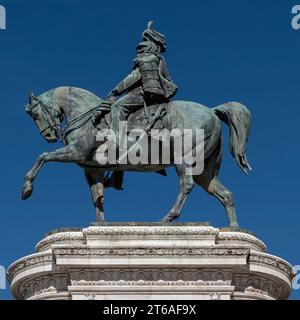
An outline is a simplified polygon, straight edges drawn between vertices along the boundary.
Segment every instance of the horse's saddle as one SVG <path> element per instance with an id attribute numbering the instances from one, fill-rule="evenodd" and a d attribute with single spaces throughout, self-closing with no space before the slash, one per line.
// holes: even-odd
<path id="1" fill-rule="evenodd" d="M 135 129 L 142 129 L 148 133 L 152 129 L 163 129 L 164 127 L 163 120 L 168 112 L 168 103 L 159 104 L 144 107 L 134 112 L 128 117 L 127 130 L 129 131 Z M 105 119 L 108 124 L 110 118 L 109 114 L 106 114 Z"/>
<path id="2" fill-rule="evenodd" d="M 164 102 L 164 104 L 148 106 L 140 109 L 130 115 L 128 119 L 127 127 L 127 131 L 135 129 L 141 129 L 148 133 L 152 129 L 158 129 L 160 130 L 164 128 L 163 119 L 167 115 L 168 111 L 168 104 Z M 167 176 L 165 168 L 160 170 L 156 171 L 159 175 Z M 108 112 L 105 116 L 101 121 L 105 121 L 108 125 L 110 116 Z M 122 178 L 124 173 L 121 173 Z"/>
<path id="3" fill-rule="evenodd" d="M 129 116 L 128 121 L 128 130 L 135 129 L 143 129 L 147 132 L 148 132 L 152 129 L 161 129 L 164 127 L 163 122 L 163 118 L 167 115 L 168 109 L 168 104 L 164 103 L 166 104 L 154 105 L 145 107 L 138 110 Z"/>

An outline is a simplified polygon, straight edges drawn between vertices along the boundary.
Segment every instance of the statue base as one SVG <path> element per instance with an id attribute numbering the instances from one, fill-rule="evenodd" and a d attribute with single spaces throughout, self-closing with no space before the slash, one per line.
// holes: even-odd
<path id="1" fill-rule="evenodd" d="M 19 300 L 121 300 L 125 299 L 140 300 L 146 299 L 157 300 L 163 299 L 168 300 L 246 300 L 255 299 L 262 300 L 287 299 L 291 292 L 291 281 L 293 274 L 291 265 L 282 259 L 266 253 L 266 245 L 253 235 L 245 232 L 218 229 L 207 224 L 191 223 L 163 224 L 139 223 L 104 223 L 81 229 L 60 229 L 49 234 L 36 245 L 36 253 L 18 260 L 9 267 L 8 274 L 13 296 Z"/>

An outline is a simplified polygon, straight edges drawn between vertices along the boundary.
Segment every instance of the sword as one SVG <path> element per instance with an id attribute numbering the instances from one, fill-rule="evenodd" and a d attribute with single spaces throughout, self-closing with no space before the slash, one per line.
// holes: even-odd
<path id="1" fill-rule="evenodd" d="M 152 116 L 150 120 L 148 117 L 147 125 L 144 129 L 144 132 L 134 144 L 117 160 L 117 163 L 120 164 L 123 159 L 128 156 L 128 155 L 141 140 L 146 136 L 148 136 L 149 131 L 151 130 L 155 123 L 158 119 L 162 119 L 167 113 L 167 110 L 165 106 L 163 105 L 161 105 L 156 112 L 153 117 Z"/>
<path id="2" fill-rule="evenodd" d="M 144 103 L 144 118 L 147 124 L 149 123 L 149 116 L 148 109 L 145 101 Z"/>

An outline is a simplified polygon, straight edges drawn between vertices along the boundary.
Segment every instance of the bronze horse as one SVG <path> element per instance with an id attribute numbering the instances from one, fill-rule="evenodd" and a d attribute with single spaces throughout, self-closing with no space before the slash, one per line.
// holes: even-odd
<path id="1" fill-rule="evenodd" d="M 26 111 L 34 120 L 44 138 L 50 143 L 54 143 L 59 139 L 63 140 L 65 146 L 52 152 L 46 152 L 41 154 L 30 171 L 26 174 L 22 194 L 22 200 L 30 197 L 33 191 L 33 183 L 39 171 L 44 164 L 51 161 L 58 162 L 76 163 L 84 169 L 87 180 L 91 190 L 93 200 L 96 210 L 97 221 L 104 221 L 103 202 L 105 182 L 105 172 L 111 171 L 117 174 L 124 171 L 149 171 L 157 172 L 169 166 L 175 166 L 180 182 L 180 191 L 174 205 L 162 221 L 170 222 L 179 217 L 182 208 L 191 191 L 195 185 L 202 186 L 205 191 L 219 199 L 224 206 L 226 210 L 230 227 L 238 229 L 238 224 L 233 199 L 233 194 L 219 181 L 218 174 L 222 157 L 221 120 L 229 126 L 230 132 L 230 150 L 238 165 L 245 173 L 251 169 L 246 157 L 245 149 L 251 125 L 251 115 L 248 109 L 240 103 L 235 102 L 227 103 L 211 109 L 197 103 L 184 101 L 171 101 L 167 107 L 167 115 L 161 120 L 164 128 L 171 130 L 175 128 L 204 129 L 204 171 L 198 175 L 188 175 L 184 172 L 189 164 L 170 164 L 128 165 L 101 166 L 96 159 L 95 151 L 99 143 L 96 138 L 98 129 L 91 120 L 94 112 L 103 100 L 87 90 L 71 87 L 60 87 L 46 92 L 37 97 L 30 95 Z M 104 118 L 99 125 L 101 129 L 107 128 L 107 123 Z M 61 127 L 64 119 L 67 124 L 63 132 Z M 114 183 L 110 180 L 110 185 L 119 188 Z"/>

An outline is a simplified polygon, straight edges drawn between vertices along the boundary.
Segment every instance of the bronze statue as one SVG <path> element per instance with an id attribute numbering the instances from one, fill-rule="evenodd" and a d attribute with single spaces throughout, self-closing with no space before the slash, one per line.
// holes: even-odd
<path id="1" fill-rule="evenodd" d="M 110 111 L 110 129 L 119 137 L 119 122 L 127 119 L 130 114 L 142 108 L 156 104 L 168 103 L 173 96 L 177 93 L 177 86 L 173 83 L 168 70 L 166 62 L 162 55 L 166 50 L 166 39 L 162 34 L 152 29 L 153 22 L 149 21 L 147 29 L 142 33 L 142 40 L 136 48 L 137 55 L 133 69 L 130 74 L 113 89 L 109 94 L 104 104 L 104 109 L 108 105 L 112 104 Z M 93 118 L 95 124 L 98 120 L 102 115 L 102 111 L 98 111 Z M 118 99 L 119 95 L 123 97 Z"/>
<path id="2" fill-rule="evenodd" d="M 174 205 L 162 221 L 170 222 L 179 217 L 182 208 L 191 191 L 196 184 L 203 187 L 205 191 L 219 199 L 226 209 L 230 227 L 238 229 L 238 224 L 233 199 L 233 194 L 220 182 L 218 175 L 222 157 L 221 120 L 229 126 L 230 132 L 230 150 L 240 168 L 245 172 L 251 169 L 246 157 L 245 149 L 250 130 L 251 118 L 249 110 L 241 104 L 236 102 L 227 103 L 211 109 L 197 103 L 185 101 L 170 101 L 178 89 L 169 76 L 165 62 L 161 55 L 166 50 L 166 44 L 164 36 L 153 30 L 151 22 L 143 35 L 143 42 L 137 47 L 137 56 L 134 68 L 130 75 L 116 87 L 105 101 L 86 90 L 70 87 L 62 87 L 50 90 L 37 97 L 31 94 L 25 111 L 32 117 L 44 138 L 51 143 L 61 140 L 65 146 L 55 151 L 41 154 L 32 168 L 26 175 L 21 198 L 26 199 L 30 197 L 33 191 L 33 183 L 39 171 L 44 164 L 51 161 L 75 163 L 84 169 L 86 177 L 92 193 L 93 200 L 96 210 L 97 221 L 104 221 L 103 203 L 104 188 L 109 186 L 121 189 L 124 171 L 153 172 L 163 173 L 168 166 L 175 166 L 180 182 L 180 191 Z M 192 165 L 185 162 L 177 164 L 172 157 L 168 164 L 162 162 L 145 164 L 119 163 L 100 165 L 95 153 L 99 145 L 97 135 L 100 130 L 109 128 L 118 132 L 118 122 L 128 118 L 130 128 L 144 127 L 146 134 L 152 128 L 165 129 L 169 131 L 176 129 L 204 130 L 204 171 L 197 174 L 186 174 L 186 169 L 191 169 Z M 128 141 L 128 150 L 136 145 L 136 141 Z M 197 148 L 197 141 L 193 141 L 193 148 Z M 116 95 L 125 95 L 116 101 Z M 63 119 L 67 125 L 62 129 Z M 175 148 L 173 139 L 170 148 Z M 111 177 L 108 172 L 113 172 Z"/>

